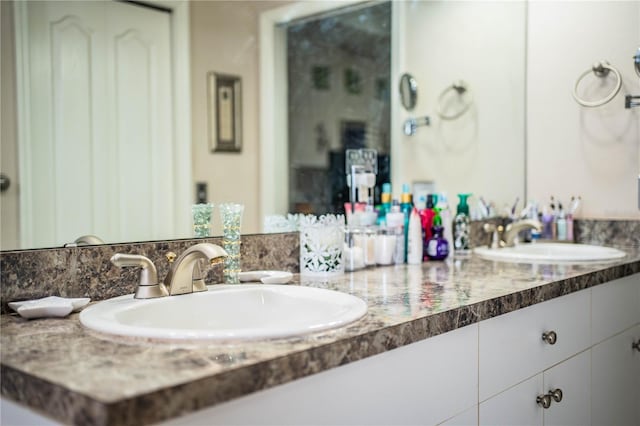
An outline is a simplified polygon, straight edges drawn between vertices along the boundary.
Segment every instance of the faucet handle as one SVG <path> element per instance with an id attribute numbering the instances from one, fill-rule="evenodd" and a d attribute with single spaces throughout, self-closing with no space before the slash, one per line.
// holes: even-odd
<path id="1" fill-rule="evenodd" d="M 141 255 L 136 255 L 117 253 L 110 258 L 111 263 L 119 267 L 141 267 L 140 279 L 134 297 L 138 299 L 144 299 L 161 297 L 169 295 L 164 285 L 158 283 L 157 272 L 155 265 L 149 258 Z"/>
<path id="2" fill-rule="evenodd" d="M 177 256 L 176 253 L 172 252 L 167 252 L 165 256 L 167 261 L 171 264 L 174 262 Z"/>

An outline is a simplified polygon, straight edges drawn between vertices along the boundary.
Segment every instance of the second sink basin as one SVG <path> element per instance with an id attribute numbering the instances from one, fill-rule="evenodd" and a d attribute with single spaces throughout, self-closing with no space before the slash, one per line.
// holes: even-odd
<path id="1" fill-rule="evenodd" d="M 367 310 L 367 304 L 357 297 L 336 291 L 293 285 L 217 285 L 209 286 L 209 291 L 147 300 L 134 299 L 132 295 L 121 296 L 100 302 L 85 309 L 80 315 L 80 321 L 84 326 L 97 331 L 114 334 L 139 337 L 169 339 L 198 339 L 253 340 L 295 336 L 343 326 L 364 316 Z"/>
<path id="2" fill-rule="evenodd" d="M 544 262 L 548 263 L 565 262 L 606 261 L 620 259 L 626 256 L 625 252 L 612 248 L 600 246 L 583 244 L 557 243 L 537 243 L 521 244 L 511 247 L 492 249 L 485 247 L 474 248 L 473 252 L 479 256 L 485 259 L 512 262 Z"/>

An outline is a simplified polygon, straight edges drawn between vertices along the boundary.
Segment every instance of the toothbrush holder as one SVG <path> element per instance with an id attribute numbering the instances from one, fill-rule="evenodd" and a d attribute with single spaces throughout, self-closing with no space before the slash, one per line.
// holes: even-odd
<path id="1" fill-rule="evenodd" d="M 244 205 L 233 203 L 224 203 L 219 205 L 223 231 L 223 247 L 229 256 L 225 257 L 223 272 L 224 282 L 230 284 L 239 283 L 239 274 L 241 270 L 240 248 L 241 242 L 241 236 L 240 231 L 242 216 L 244 209 Z"/>
<path id="2" fill-rule="evenodd" d="M 344 246 L 345 226 L 344 215 L 327 215 L 318 217 L 311 214 L 300 219 L 300 273 L 306 275 L 316 275 L 320 276 L 335 275 L 344 273 L 345 265 L 343 253 Z"/>

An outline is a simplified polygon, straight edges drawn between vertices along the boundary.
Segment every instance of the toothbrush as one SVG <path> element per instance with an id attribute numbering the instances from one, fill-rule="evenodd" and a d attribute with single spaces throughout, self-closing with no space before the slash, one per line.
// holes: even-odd
<path id="1" fill-rule="evenodd" d="M 516 199 L 512 207 L 511 208 L 511 216 L 514 217 L 515 217 L 515 213 L 517 205 L 519 201 L 519 197 L 516 197 Z"/>
<path id="2" fill-rule="evenodd" d="M 579 195 L 576 199 L 576 197 L 572 197 L 572 201 L 571 206 L 569 210 L 570 214 L 573 216 L 577 210 L 581 202 L 581 198 Z"/>

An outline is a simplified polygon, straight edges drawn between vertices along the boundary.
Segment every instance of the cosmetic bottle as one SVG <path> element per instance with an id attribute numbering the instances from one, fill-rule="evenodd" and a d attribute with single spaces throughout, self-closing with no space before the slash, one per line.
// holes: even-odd
<path id="1" fill-rule="evenodd" d="M 465 254 L 469 252 L 469 239 L 470 227 L 469 208 L 467 202 L 468 197 L 472 195 L 468 193 L 461 194 L 458 194 L 459 199 L 459 203 L 457 207 L 457 213 L 454 219 L 453 236 L 454 234 L 454 251 L 458 254 Z"/>
<path id="2" fill-rule="evenodd" d="M 412 196 L 408 184 L 403 184 L 403 187 L 400 202 L 400 209 L 404 216 L 404 238 L 405 246 L 404 251 L 405 257 L 404 261 L 407 262 L 408 246 L 407 248 L 408 241 L 409 221 L 411 213 L 413 207 Z"/>
<path id="3" fill-rule="evenodd" d="M 444 229 L 441 225 L 441 219 L 438 213 L 433 219 L 432 235 L 427 244 L 427 249 L 426 254 L 430 260 L 442 260 L 446 259 L 449 253 L 449 243 L 443 236 L 443 231 Z"/>
<path id="4" fill-rule="evenodd" d="M 557 239 L 564 242 L 567 238 L 567 225 L 564 210 L 563 212 L 562 204 L 559 204 L 559 210 L 556 222 L 557 235 Z"/>
<path id="5" fill-rule="evenodd" d="M 404 225 L 404 214 L 400 211 L 400 206 L 397 200 L 393 200 L 390 212 L 386 216 L 387 227 L 395 232 L 396 240 L 396 244 L 394 252 L 394 264 L 403 264 L 405 261 L 405 248 Z"/>
<path id="6" fill-rule="evenodd" d="M 437 207 L 439 211 L 439 215 L 441 220 L 441 225 L 443 228 L 443 238 L 448 241 L 450 250 L 452 250 L 453 238 L 453 226 L 452 215 L 451 210 L 448 203 L 448 199 L 446 193 L 441 193 L 438 200 Z"/>
<path id="7" fill-rule="evenodd" d="M 411 212 L 410 216 L 408 234 L 408 241 L 407 245 L 408 249 L 407 256 L 407 264 L 420 264 L 423 260 L 423 251 L 422 228 L 419 215 L 417 209 L 414 207 Z"/>
<path id="8" fill-rule="evenodd" d="M 383 183 L 382 187 L 381 198 L 381 202 L 380 209 L 378 217 L 378 226 L 386 222 L 386 214 L 390 211 L 391 207 L 392 198 L 391 189 L 391 183 Z"/>
<path id="9" fill-rule="evenodd" d="M 549 213 L 546 206 L 544 206 L 542 214 L 542 225 L 543 223 L 542 238 L 545 239 L 552 239 L 553 235 L 552 229 L 554 225 L 553 219 L 553 215 Z"/>
<path id="10" fill-rule="evenodd" d="M 569 214 L 567 214 L 566 219 L 566 239 L 571 242 L 574 242 L 574 231 L 573 226 L 574 224 L 573 219 L 573 215 Z"/>
<path id="11" fill-rule="evenodd" d="M 421 222 L 423 231 L 423 241 L 424 247 L 423 252 L 424 256 L 424 260 L 427 260 L 426 250 L 428 242 L 431 239 L 432 233 L 433 220 L 436 214 L 435 207 L 435 202 L 437 202 L 437 195 L 428 194 L 426 200 L 426 208 L 420 211 Z"/>

